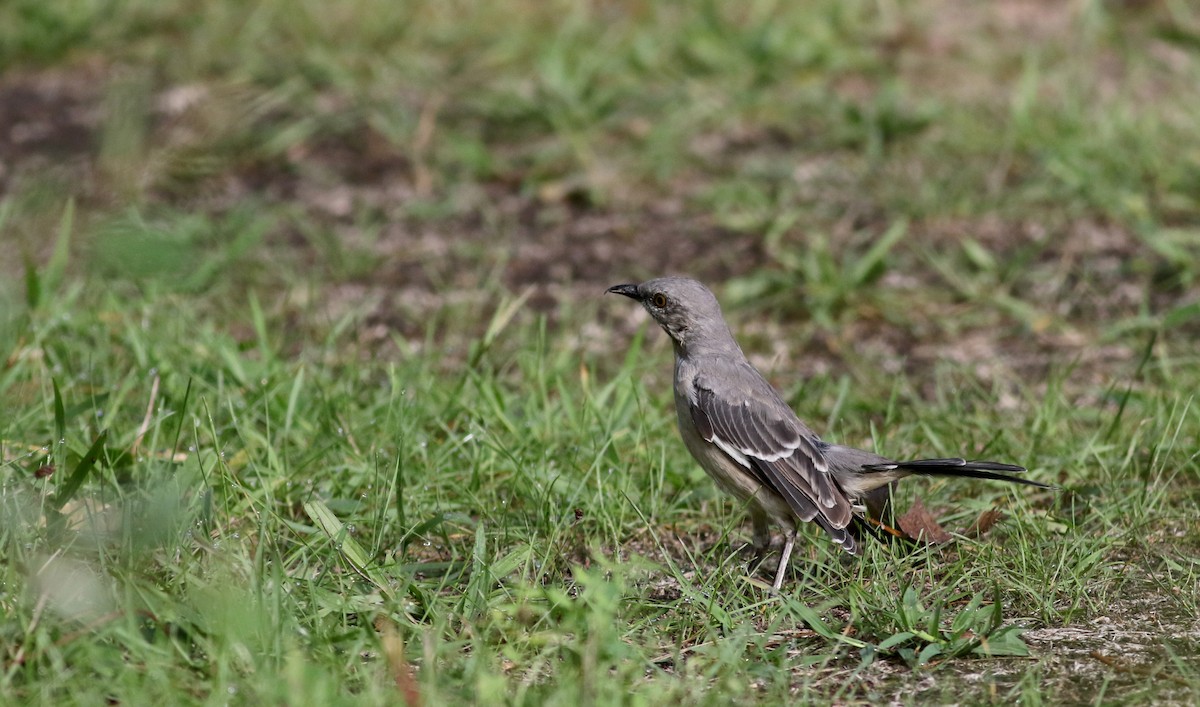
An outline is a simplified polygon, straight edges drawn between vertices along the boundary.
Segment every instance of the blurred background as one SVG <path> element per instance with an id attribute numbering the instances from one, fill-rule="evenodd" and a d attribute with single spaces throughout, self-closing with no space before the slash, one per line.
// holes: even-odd
<path id="1" fill-rule="evenodd" d="M 760 363 L 808 374 L 855 368 L 858 374 L 914 372 L 946 359 L 982 375 L 1044 376 L 1052 360 L 1071 361 L 1090 383 L 1129 366 L 1151 331 L 1191 342 L 1200 319 L 1200 9 L 1182 0 L 699 2 L 395 2 L 391 0 L 214 2 L 159 0 L 9 0 L 0 6 L 0 234 L 6 299 L 19 302 L 25 263 L 47 263 L 62 232 L 70 233 L 69 279 L 118 293 L 191 302 L 247 338 L 246 293 L 253 292 L 294 353 L 349 315 L 355 323 L 342 331 L 372 352 L 435 345 L 448 360 L 487 325 L 497 293 L 530 293 L 519 315 L 580 331 L 579 346 L 602 352 L 645 320 L 622 303 L 597 304 L 605 286 L 671 272 L 694 275 L 718 289 Z"/>

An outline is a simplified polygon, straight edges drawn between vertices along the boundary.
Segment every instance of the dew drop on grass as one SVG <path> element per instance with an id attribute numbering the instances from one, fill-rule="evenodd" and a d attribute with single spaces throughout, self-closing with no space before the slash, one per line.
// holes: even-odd
<path id="1" fill-rule="evenodd" d="M 104 410 L 102 409 L 97 409 L 95 412 L 95 417 L 100 418 L 104 416 Z"/>
<path id="2" fill-rule="evenodd" d="M 352 535 L 356 533 L 356 526 L 353 524 L 347 524 L 346 527 L 347 533 Z"/>

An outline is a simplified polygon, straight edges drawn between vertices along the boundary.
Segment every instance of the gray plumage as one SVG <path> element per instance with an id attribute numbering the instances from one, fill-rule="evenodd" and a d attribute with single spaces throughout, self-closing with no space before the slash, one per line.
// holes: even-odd
<path id="1" fill-rule="evenodd" d="M 1003 475 L 1025 471 L 1023 467 L 993 462 L 972 462 L 957 458 L 897 462 L 863 450 L 826 443 L 800 420 L 779 394 L 747 360 L 725 322 L 715 296 L 697 280 L 669 276 L 641 283 L 616 285 L 606 290 L 638 300 L 673 340 L 675 355 L 674 391 L 679 430 L 687 448 L 718 486 L 748 505 L 754 525 L 754 546 L 762 552 L 770 543 L 770 523 L 781 525 L 788 535 L 772 589 L 778 592 L 791 554 L 798 522 L 815 522 L 842 548 L 854 554 L 860 551 L 852 523 L 865 504 L 876 507 L 887 484 L 911 474 L 961 476 L 1001 480 L 1045 487 L 1039 483 Z"/>

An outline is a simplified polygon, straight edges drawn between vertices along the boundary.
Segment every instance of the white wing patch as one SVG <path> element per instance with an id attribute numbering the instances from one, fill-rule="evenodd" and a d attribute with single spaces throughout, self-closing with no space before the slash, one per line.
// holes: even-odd
<path id="1" fill-rule="evenodd" d="M 802 443 L 799 439 L 786 445 L 783 450 L 773 453 L 766 453 L 753 449 L 735 446 L 713 434 L 710 441 L 744 467 L 750 468 L 748 456 L 768 463 L 775 462 L 793 456 Z M 814 459 L 814 466 L 821 471 L 825 471 L 825 465 L 823 459 Z"/>
<path id="2" fill-rule="evenodd" d="M 766 462 L 772 462 L 792 456 L 800 446 L 800 441 L 796 440 L 795 442 L 787 444 L 783 450 L 776 453 L 770 453 L 766 454 L 752 450 L 743 450 L 744 452 L 753 456 Z"/>
<path id="3" fill-rule="evenodd" d="M 729 444 L 714 434 L 710 440 L 719 448 L 740 465 L 747 469 L 752 469 L 751 465 L 745 454 L 737 448 Z"/>

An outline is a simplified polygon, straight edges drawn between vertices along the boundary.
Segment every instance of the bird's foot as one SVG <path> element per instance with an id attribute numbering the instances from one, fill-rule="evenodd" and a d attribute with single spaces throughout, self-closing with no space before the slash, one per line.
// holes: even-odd
<path id="1" fill-rule="evenodd" d="M 746 570 L 749 575 L 765 576 L 775 578 L 779 565 L 781 545 L 777 543 L 772 543 L 770 537 L 763 543 L 752 542 L 745 545 L 739 550 L 739 554 L 746 559 Z"/>

